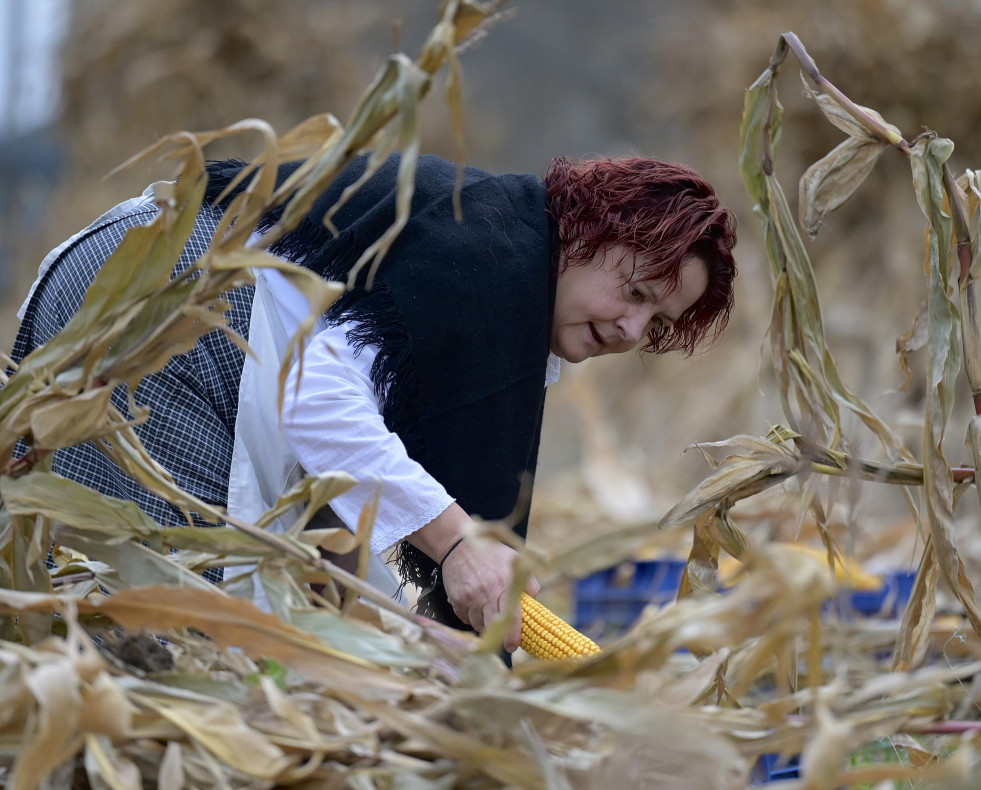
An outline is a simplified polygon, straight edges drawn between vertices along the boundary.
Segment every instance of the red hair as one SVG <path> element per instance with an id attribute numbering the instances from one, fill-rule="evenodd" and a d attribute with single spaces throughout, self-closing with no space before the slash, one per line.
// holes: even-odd
<path id="1" fill-rule="evenodd" d="M 666 279 L 674 289 L 680 285 L 682 263 L 695 254 L 706 264 L 708 283 L 703 296 L 670 327 L 654 325 L 642 350 L 655 353 L 679 350 L 689 356 L 708 335 L 714 341 L 726 326 L 733 303 L 732 283 L 737 270 L 731 251 L 736 242 L 734 214 L 721 206 L 712 186 L 688 166 L 639 158 L 572 161 L 562 158 L 552 160 L 545 177 L 548 210 L 558 223 L 560 246 L 559 273 L 568 266 L 589 264 L 600 247 L 623 245 L 637 255 L 636 280 Z"/>

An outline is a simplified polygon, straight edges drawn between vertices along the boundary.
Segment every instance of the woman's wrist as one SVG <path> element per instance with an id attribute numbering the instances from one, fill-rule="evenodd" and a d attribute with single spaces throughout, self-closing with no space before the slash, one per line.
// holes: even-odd
<path id="1" fill-rule="evenodd" d="M 420 550 L 438 564 L 442 563 L 450 552 L 456 548 L 463 539 L 465 524 L 469 521 L 469 517 L 459 505 L 454 503 L 449 506 L 438 516 L 420 529 L 406 537 L 407 542 Z"/>

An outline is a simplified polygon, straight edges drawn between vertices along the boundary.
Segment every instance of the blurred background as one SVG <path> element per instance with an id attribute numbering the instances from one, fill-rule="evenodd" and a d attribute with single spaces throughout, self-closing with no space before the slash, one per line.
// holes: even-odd
<path id="1" fill-rule="evenodd" d="M 540 541 L 566 540 L 575 530 L 600 530 L 655 519 L 709 472 L 698 452 L 682 453 L 694 441 L 716 441 L 738 433 L 763 434 L 783 418 L 764 352 L 771 290 L 757 223 L 738 174 L 738 134 L 744 91 L 766 66 L 782 31 L 795 31 L 826 76 L 854 100 L 877 109 L 910 139 L 926 126 L 955 141 L 954 173 L 981 164 L 978 91 L 981 72 L 981 3 L 977 0 L 826 0 L 685 0 L 639 3 L 634 0 L 512 0 L 488 36 L 464 52 L 467 162 L 494 171 L 543 173 L 552 156 L 644 154 L 686 162 L 705 174 L 739 217 L 737 303 L 728 332 L 714 347 L 692 358 L 602 359 L 566 368 L 549 401 L 536 503 Z M 400 50 L 414 57 L 437 16 L 438 0 L 287 0 L 273 5 L 263 0 L 167 0 L 0 0 L 0 349 L 9 350 L 17 327 L 16 313 L 44 253 L 113 205 L 168 172 L 143 165 L 106 179 L 111 168 L 171 131 L 216 129 L 247 117 L 265 118 L 281 133 L 312 114 L 329 110 L 343 121 L 389 52 Z M 845 379 L 917 449 L 923 397 L 922 357 L 913 357 L 916 379 L 905 393 L 894 353 L 895 338 L 907 330 L 926 291 L 922 273 L 924 225 L 911 189 L 908 162 L 888 151 L 853 200 L 831 217 L 811 247 L 831 343 Z M 840 537 L 849 551 L 908 564 L 915 553 L 916 537 L 896 492 L 854 488 L 841 497 Z M 777 171 L 792 199 L 801 173 L 842 138 L 802 96 L 796 63 L 790 55 L 780 81 L 786 123 Z M 791 537 L 800 531 L 792 492 L 781 491 L 746 509 L 767 537 Z M 428 98 L 424 150 L 448 157 L 455 156 L 439 89 Z M 962 445 L 967 414 L 961 410 L 952 421 L 950 457 L 955 465 L 968 457 Z M 877 447 L 856 428 L 854 450 L 876 457 Z M 253 153 L 244 147 L 212 155 Z"/>

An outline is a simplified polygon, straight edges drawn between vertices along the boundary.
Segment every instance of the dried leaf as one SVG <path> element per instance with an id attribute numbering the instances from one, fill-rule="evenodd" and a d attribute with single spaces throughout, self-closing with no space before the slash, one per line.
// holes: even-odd
<path id="1" fill-rule="evenodd" d="M 306 119 L 295 126 L 279 139 L 279 152 L 282 161 L 290 162 L 312 157 L 336 144 L 344 130 L 337 119 L 330 113 L 322 113 Z"/>
<path id="2" fill-rule="evenodd" d="M 131 726 L 135 710 L 122 691 L 105 672 L 100 671 L 94 680 L 81 688 L 81 707 L 78 725 L 84 731 L 102 735 L 121 740 L 132 736 Z"/>
<path id="3" fill-rule="evenodd" d="M 256 525 L 262 527 L 272 523 L 278 516 L 289 512 L 298 505 L 303 505 L 303 510 L 289 529 L 290 534 L 298 534 L 323 507 L 334 497 L 350 489 L 358 481 L 348 473 L 339 471 L 307 476 L 278 498 L 274 506 L 263 515 Z"/>
<path id="4" fill-rule="evenodd" d="M 182 790 L 185 786 L 185 775 L 183 767 L 182 745 L 175 741 L 169 741 L 166 746 L 163 758 L 160 763 L 157 780 L 158 790 Z"/>
<path id="5" fill-rule="evenodd" d="M 954 148 L 950 141 L 927 136 L 917 140 L 911 160 L 917 200 L 930 225 L 929 244 L 929 277 L 930 365 L 924 449 L 925 496 L 927 513 L 936 559 L 945 580 L 964 607 L 976 633 L 981 634 L 981 609 L 978 605 L 973 587 L 966 574 L 955 544 L 953 520 L 953 485 L 951 469 L 943 452 L 943 441 L 953 405 L 956 378 L 960 370 L 962 350 L 957 308 L 951 297 L 950 268 L 951 242 L 951 218 L 945 211 L 942 168 Z"/>
<path id="6" fill-rule="evenodd" d="M 365 709 L 389 726 L 395 728 L 405 736 L 432 746 L 453 759 L 457 760 L 506 785 L 519 786 L 528 790 L 546 790 L 544 781 L 534 769 L 534 763 L 527 757 L 516 750 L 500 748 L 468 734 L 431 720 L 427 717 L 394 706 L 365 701 L 361 703 Z"/>
<path id="7" fill-rule="evenodd" d="M 86 747 L 85 763 L 90 782 L 95 783 L 96 776 L 112 790 L 140 790 L 143 786 L 139 770 L 135 764 L 120 754 L 109 739 L 90 735 L 85 738 Z"/>
<path id="8" fill-rule="evenodd" d="M 963 343 L 964 367 L 973 397 L 981 394 L 981 296 L 979 292 L 977 280 L 970 279 L 959 290 L 960 300 L 959 304 Z"/>
<path id="9" fill-rule="evenodd" d="M 896 339 L 896 352 L 899 356 L 899 363 L 904 375 L 904 384 L 897 389 L 901 392 L 908 391 L 913 375 L 908 363 L 908 355 L 922 348 L 927 344 L 929 337 L 929 324 L 927 318 L 927 301 L 922 302 L 911 327 L 907 333 Z"/>
<path id="10" fill-rule="evenodd" d="M 370 662 L 331 647 L 313 635 L 283 623 L 273 616 L 260 611 L 252 603 L 227 596 L 214 589 L 204 590 L 166 588 L 166 592 L 148 587 L 124 591 L 100 603 L 97 608 L 125 627 L 164 630 L 171 628 L 195 628 L 223 647 L 236 647 L 257 658 L 267 656 L 309 677 L 339 688 L 350 685 L 368 698 L 397 699 L 408 690 L 407 682 L 385 671 L 380 671 Z"/>
<path id="11" fill-rule="evenodd" d="M 30 725 L 29 737 L 23 741 L 15 762 L 9 786 L 18 790 L 36 787 L 41 780 L 80 749 L 81 743 L 77 733 L 81 703 L 78 678 L 73 668 L 71 658 L 63 657 L 34 667 L 26 676 L 25 683 L 35 701 L 36 712 Z"/>
<path id="12" fill-rule="evenodd" d="M 886 143 L 875 140 L 861 139 L 852 137 L 840 144 L 824 157 L 811 165 L 799 181 L 799 217 L 801 226 L 811 238 L 815 238 L 826 216 L 847 201 L 864 181 L 884 151 L 890 146 Z"/>
<path id="13" fill-rule="evenodd" d="M 419 667 L 428 664 L 433 658 L 432 651 L 421 645 L 407 645 L 400 639 L 367 627 L 356 619 L 336 615 L 324 610 L 295 611 L 291 617 L 292 624 L 301 629 L 320 638 L 326 644 L 379 666 Z"/>
<path id="14" fill-rule="evenodd" d="M 658 523 L 660 530 L 690 523 L 706 512 L 726 508 L 737 500 L 747 497 L 773 486 L 798 473 L 806 466 L 806 461 L 796 454 L 775 443 L 768 443 L 747 455 L 730 457 L 720 468 L 698 485 L 664 515 Z"/>
<path id="15" fill-rule="evenodd" d="M 785 195 L 773 174 L 773 158 L 781 127 L 780 109 L 774 77 L 777 65 L 772 65 L 747 92 L 741 131 L 742 144 L 740 166 L 744 182 L 757 204 L 756 212 L 763 224 L 764 243 L 779 301 L 775 300 L 770 333 L 775 368 L 780 381 L 785 416 L 791 426 L 803 433 L 823 430 L 830 434 L 820 440 L 835 449 L 842 431 L 836 403 L 852 410 L 891 453 L 912 459 L 894 432 L 853 392 L 840 379 L 835 362 L 826 345 L 823 321 L 811 263 L 792 219 Z M 787 370 L 784 358 L 794 359 L 795 371 Z"/>
<path id="16" fill-rule="evenodd" d="M 148 537 L 159 530 L 159 526 L 134 503 L 105 496 L 87 487 L 49 472 L 35 470 L 17 478 L 2 477 L 2 489 L 5 503 L 11 514 L 42 514 L 53 520 L 83 529 L 92 537 L 98 533 L 100 540 L 121 541 L 137 536 Z"/>
<path id="17" fill-rule="evenodd" d="M 805 96 L 815 101 L 827 119 L 836 127 L 854 139 L 861 140 L 880 140 L 850 114 L 833 98 L 826 93 L 812 89 L 802 72 L 801 76 Z M 879 123 L 896 138 L 902 139 L 901 131 L 895 126 L 886 122 L 882 116 L 876 110 L 856 104 L 857 109 L 863 112 Z"/>
<path id="18" fill-rule="evenodd" d="M 105 564 L 109 570 L 95 573 L 101 586 L 114 593 L 129 588 L 150 587 L 156 585 L 172 585 L 202 592 L 208 591 L 221 596 L 220 591 L 196 572 L 185 567 L 170 556 L 136 542 L 104 542 L 87 538 L 88 532 L 69 528 L 60 528 L 55 530 L 54 536 L 59 543 L 77 550 Z"/>
<path id="19" fill-rule="evenodd" d="M 806 786 L 815 790 L 833 790 L 840 786 L 839 780 L 840 768 L 853 742 L 852 728 L 848 723 L 836 719 L 825 704 L 818 704 L 816 711 L 818 730 L 816 736 L 806 747 L 801 758 L 802 773 L 806 780 Z"/>
<path id="20" fill-rule="evenodd" d="M 220 703 L 203 706 L 185 703 L 177 704 L 143 695 L 135 695 L 135 700 L 140 704 L 156 712 L 226 764 L 259 779 L 272 780 L 285 770 L 292 760 L 283 751 L 258 732 L 248 726 L 237 708 L 227 703 Z"/>
<path id="21" fill-rule="evenodd" d="M 83 392 L 72 398 L 54 401 L 33 409 L 30 414 L 30 425 L 35 447 L 52 450 L 57 448 L 73 446 L 93 438 L 103 436 L 111 431 L 108 408 L 112 390 L 106 386 Z"/>

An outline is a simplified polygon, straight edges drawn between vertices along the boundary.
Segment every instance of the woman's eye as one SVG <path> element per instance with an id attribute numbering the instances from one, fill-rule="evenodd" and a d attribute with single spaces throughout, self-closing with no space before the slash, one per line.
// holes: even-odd
<path id="1" fill-rule="evenodd" d="M 632 286 L 630 290 L 631 297 L 635 299 L 642 299 L 643 295 L 641 291 L 637 288 Z"/>

